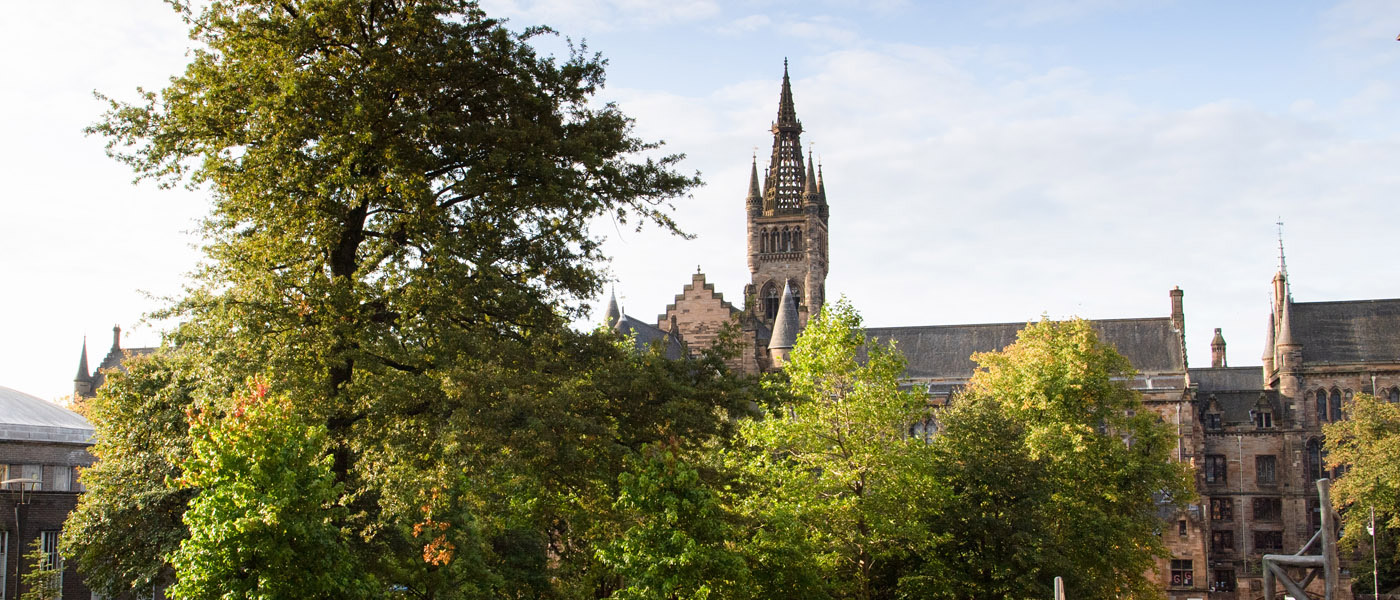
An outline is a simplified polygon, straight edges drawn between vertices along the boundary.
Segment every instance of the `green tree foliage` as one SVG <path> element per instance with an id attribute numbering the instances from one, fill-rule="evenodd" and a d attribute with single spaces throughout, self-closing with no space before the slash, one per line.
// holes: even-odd
<path id="1" fill-rule="evenodd" d="M 23 556 L 23 563 L 28 568 L 21 578 L 20 584 L 25 591 L 20 596 L 20 600 L 59 600 L 62 596 L 60 563 L 57 556 L 44 552 L 41 538 L 35 538 L 30 551 Z"/>
<path id="2" fill-rule="evenodd" d="M 966 389 L 940 417 L 944 429 L 935 440 L 941 476 L 953 486 L 954 496 L 941 520 L 947 539 L 950 598 L 1048 597 L 1053 576 L 1062 576 L 1075 598 L 1147 598 L 1161 595 L 1146 575 L 1165 550 L 1157 534 L 1161 525 L 1155 499 L 1163 493 L 1182 502 L 1191 496 L 1187 466 L 1169 460 L 1175 436 L 1125 383 L 1134 373 L 1128 361 L 1110 346 L 1100 341 L 1088 321 L 1040 321 L 1022 329 L 1016 342 L 1000 352 L 974 355 L 980 366 Z"/>
<path id="3" fill-rule="evenodd" d="M 1329 466 L 1346 468 L 1344 473 L 1332 486 L 1334 506 L 1344 512 L 1344 545 L 1354 549 L 1368 548 L 1373 541 L 1367 530 L 1372 508 L 1375 512 L 1376 533 L 1382 590 L 1400 584 L 1400 574 L 1396 559 L 1400 554 L 1400 484 L 1400 417 L 1400 405 L 1384 401 L 1370 394 L 1357 394 L 1346 409 L 1347 418 L 1324 426 L 1325 442 Z M 1354 588 L 1369 591 L 1371 560 L 1357 560 Z"/>
<path id="4" fill-rule="evenodd" d="M 676 451 L 664 445 L 650 445 L 630 464 L 632 468 L 620 475 L 620 493 L 614 506 L 627 524 L 626 530 L 599 551 L 600 557 L 623 580 L 623 587 L 611 597 L 623 600 L 703 600 L 708 598 L 741 600 L 752 597 L 753 587 L 745 560 L 734 544 L 740 530 L 722 505 L 719 497 L 701 480 L 699 472 L 680 457 Z"/>
<path id="5" fill-rule="evenodd" d="M 63 553 L 79 563 L 87 586 L 110 596 L 129 590 L 148 596 L 153 586 L 171 583 L 173 572 L 163 559 L 189 534 L 181 518 L 193 492 L 168 484 L 181 473 L 179 466 L 190 456 L 186 411 L 193 402 L 191 395 L 196 386 L 196 372 L 169 352 L 126 361 L 127 372 L 110 372 L 96 397 L 77 406 L 95 427 L 94 445 L 90 449 L 97 462 L 81 471 L 80 479 L 86 490 L 64 524 Z"/>
<path id="6" fill-rule="evenodd" d="M 789 550 L 811 551 L 805 564 L 783 566 L 795 570 L 819 568 L 833 596 L 860 599 L 892 597 L 899 585 L 901 566 L 927 559 L 933 535 L 921 525 L 923 513 L 939 506 L 945 488 L 931 477 L 931 453 L 924 441 L 906 437 L 907 426 L 927 415 L 921 396 L 898 388 L 906 361 L 893 347 L 867 342 L 860 317 L 845 299 L 824 307 L 801 334 L 786 370 L 792 399 L 778 406 L 766 419 L 746 422 L 741 430 L 746 476 L 752 492 L 740 500 L 743 512 L 772 532 L 753 538 L 758 544 L 771 537 Z M 764 597 L 815 597 L 816 590 L 798 596 L 770 595 Z M 761 545 L 749 551 L 755 557 L 766 551 Z"/>
<path id="7" fill-rule="evenodd" d="M 717 360 L 678 365 L 620 349 L 608 335 L 574 333 L 566 327 L 579 299 L 599 291 L 598 245 L 585 226 L 599 216 L 675 229 L 664 204 L 699 183 L 674 171 L 679 156 L 657 156 L 656 146 L 633 137 L 630 121 L 613 106 L 591 101 L 603 78 L 603 60 L 578 50 L 561 61 L 537 55 L 529 43 L 542 29 L 513 33 L 463 0 L 214 0 L 193 11 L 180 2 L 197 45 L 185 73 L 133 104 L 119 103 L 91 131 L 108 137 L 109 151 L 145 178 L 208 189 L 213 209 L 204 226 L 207 261 L 167 315 L 182 323 L 170 335 L 175 373 L 132 372 L 128 392 L 103 392 L 111 409 L 141 405 L 137 392 L 168 403 L 149 406 L 160 429 L 141 429 L 136 422 L 95 420 L 100 444 L 109 443 L 111 483 L 93 486 L 69 545 L 100 591 L 116 593 L 169 570 L 162 557 L 187 534 L 169 522 L 197 490 L 156 485 L 182 474 L 165 449 L 189 448 L 182 424 L 164 428 L 170 411 L 231 397 L 248 377 L 267 376 L 273 396 L 295 398 L 299 414 L 325 426 L 343 513 L 335 523 L 350 532 L 352 560 L 378 580 L 381 592 L 428 598 L 511 597 L 583 597 L 599 594 L 614 579 L 598 566 L 592 543 L 618 531 L 611 509 L 623 458 L 648 442 L 672 437 L 696 445 L 725 430 L 729 416 L 743 410 L 754 390 L 726 375 Z M 162 534 L 141 549 L 101 531 L 110 513 Z M 146 461 L 154 468 L 128 485 L 115 479 Z M 104 565 L 105 556 L 132 556 Z"/>
<path id="8" fill-rule="evenodd" d="M 179 485 L 198 490 L 183 518 L 191 533 L 170 558 L 176 570 L 176 583 L 165 592 L 171 597 L 189 600 L 227 598 L 279 600 L 294 598 L 363 598 L 372 587 L 363 570 L 351 560 L 344 533 L 334 522 L 342 495 L 330 469 L 329 442 L 324 424 L 310 424 L 286 396 L 270 396 L 266 385 L 257 381 L 231 403 L 189 412 L 191 448 Z"/>

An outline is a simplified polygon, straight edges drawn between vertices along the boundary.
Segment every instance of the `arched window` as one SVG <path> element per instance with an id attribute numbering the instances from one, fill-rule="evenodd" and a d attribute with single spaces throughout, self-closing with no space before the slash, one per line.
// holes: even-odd
<path id="1" fill-rule="evenodd" d="M 760 237 L 760 252 L 765 253 L 769 252 L 767 229 L 764 228 L 760 230 L 759 239 Z"/>
<path id="2" fill-rule="evenodd" d="M 1316 409 L 1317 421 L 1320 423 L 1327 421 L 1328 414 L 1327 403 L 1327 394 L 1325 390 L 1320 389 L 1316 391 Z"/>
<path id="3" fill-rule="evenodd" d="M 800 284 L 795 281 L 789 280 L 788 284 L 790 287 L 796 306 L 802 306 L 802 289 Z"/>
<path id="4" fill-rule="evenodd" d="M 1314 438 L 1308 441 L 1306 445 L 1308 482 L 1313 482 L 1323 477 L 1323 460 L 1325 455 L 1322 451 L 1322 445 L 1318 439 Z"/>
<path id="5" fill-rule="evenodd" d="M 802 232 L 800 227 L 795 227 L 793 231 L 791 251 L 798 252 L 802 251 Z"/>
<path id="6" fill-rule="evenodd" d="M 1329 417 L 1331 421 L 1340 421 L 1342 418 L 1342 397 L 1340 391 L 1335 388 L 1330 391 L 1329 404 Z"/>
<path id="7" fill-rule="evenodd" d="M 1400 403 L 1400 387 L 1394 387 L 1389 390 L 1388 395 L 1388 401 L 1392 403 Z"/>
<path id="8" fill-rule="evenodd" d="M 769 282 L 764 286 L 761 298 L 763 312 L 765 319 L 774 319 L 777 315 L 780 298 L 780 293 L 773 282 Z"/>

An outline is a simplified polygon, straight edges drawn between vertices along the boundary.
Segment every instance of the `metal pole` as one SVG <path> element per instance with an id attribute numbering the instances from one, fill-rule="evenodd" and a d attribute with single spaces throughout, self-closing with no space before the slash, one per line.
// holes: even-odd
<path id="1" fill-rule="evenodd" d="M 1372 538 L 1373 560 L 1373 594 L 1376 600 L 1379 600 L 1378 581 L 1378 566 L 1376 548 L 1376 537 L 1375 522 L 1374 505 L 1370 509 L 1370 522 L 1367 529 Z"/>
<path id="2" fill-rule="evenodd" d="M 1054 579 L 1054 600 L 1066 600 L 1065 597 L 1064 585 L 1062 577 L 1056 576 Z"/>

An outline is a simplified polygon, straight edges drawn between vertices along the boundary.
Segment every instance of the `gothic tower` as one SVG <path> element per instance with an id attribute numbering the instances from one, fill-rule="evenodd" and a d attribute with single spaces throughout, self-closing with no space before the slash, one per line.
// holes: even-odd
<path id="1" fill-rule="evenodd" d="M 762 189 L 754 156 L 746 205 L 750 283 L 745 290 L 749 312 L 771 326 L 775 324 L 785 287 L 790 288 L 802 324 L 819 311 L 824 301 L 824 284 L 828 269 L 828 209 L 821 169 L 815 169 L 809 153 L 804 162 L 800 137 L 802 125 L 796 117 L 790 81 L 785 59 L 777 120 L 772 126 L 773 142 L 770 160 L 764 172 Z"/>

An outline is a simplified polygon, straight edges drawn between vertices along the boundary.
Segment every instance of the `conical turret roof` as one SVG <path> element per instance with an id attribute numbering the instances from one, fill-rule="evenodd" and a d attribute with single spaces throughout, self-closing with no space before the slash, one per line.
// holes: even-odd
<path id="1" fill-rule="evenodd" d="M 611 292 L 606 311 L 605 323 L 608 328 L 615 328 L 621 317 L 621 312 L 616 299 L 615 292 Z"/>
<path id="2" fill-rule="evenodd" d="M 789 284 L 785 284 L 784 290 L 780 300 L 770 341 L 768 346 L 769 350 L 778 349 L 790 349 L 794 347 L 799 328 L 799 321 L 796 301 Z"/>
<path id="3" fill-rule="evenodd" d="M 74 380 L 88 380 L 90 377 L 90 371 L 87 358 L 86 338 L 84 336 L 77 374 Z"/>

